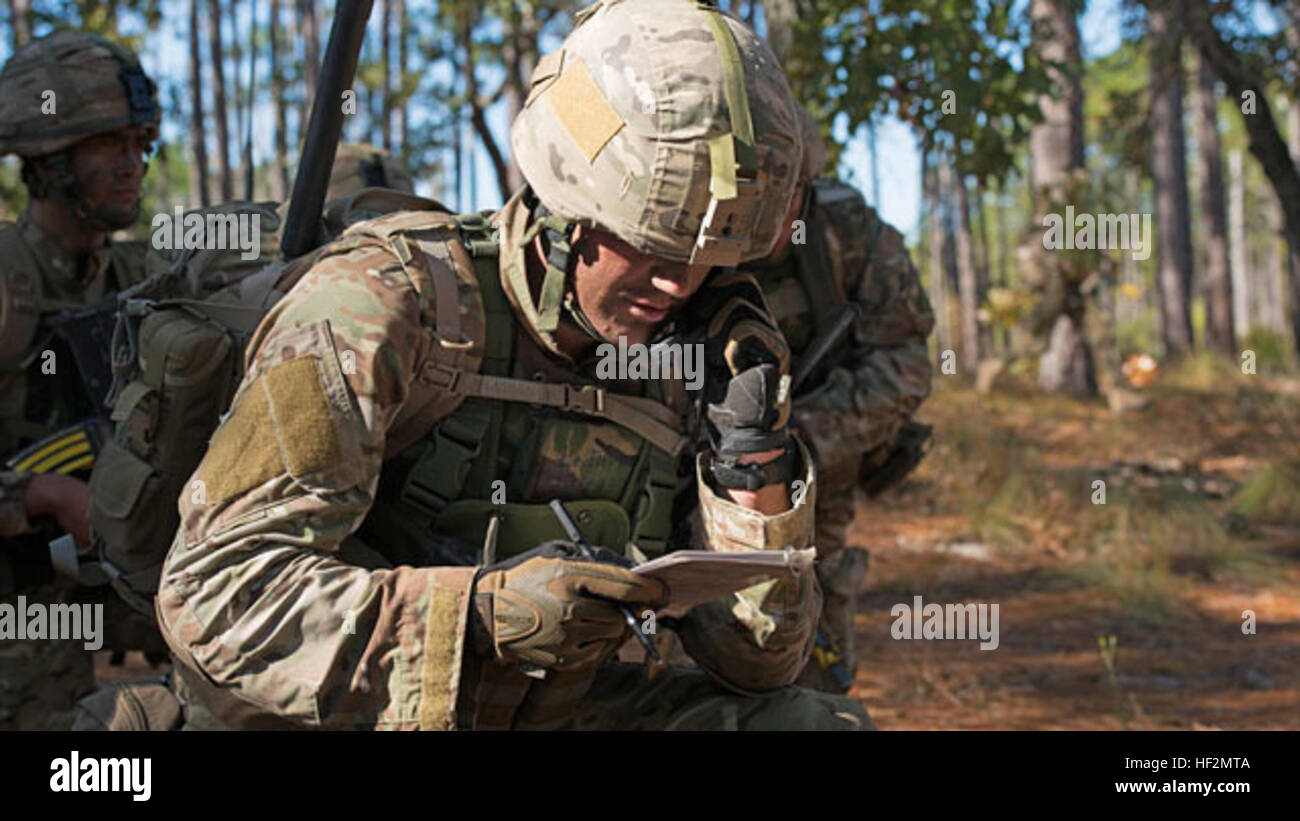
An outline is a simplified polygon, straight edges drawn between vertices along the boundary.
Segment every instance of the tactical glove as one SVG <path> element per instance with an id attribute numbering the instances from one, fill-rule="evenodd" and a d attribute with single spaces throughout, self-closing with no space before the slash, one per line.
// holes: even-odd
<path id="1" fill-rule="evenodd" d="M 667 596 L 662 582 L 637 575 L 619 564 L 566 558 L 577 553 L 568 542 L 550 542 L 512 559 L 483 569 L 475 579 L 474 602 L 480 630 L 497 658 L 506 662 L 522 662 L 545 668 L 561 670 L 595 666 L 615 650 L 625 637 L 626 623 L 611 601 L 628 604 L 634 608 L 661 606 Z M 608 551 L 598 551 L 598 556 L 613 557 Z"/>
<path id="2" fill-rule="evenodd" d="M 789 436 L 789 379 L 773 364 L 760 364 L 749 368 L 732 377 L 727 386 L 725 398 L 719 403 L 710 403 L 707 410 L 713 451 L 712 476 L 718 485 L 725 488 L 755 490 L 766 485 L 787 482 L 793 478 L 797 457 Z M 782 456 L 763 465 L 741 464 L 739 459 L 742 455 L 782 449 Z"/>

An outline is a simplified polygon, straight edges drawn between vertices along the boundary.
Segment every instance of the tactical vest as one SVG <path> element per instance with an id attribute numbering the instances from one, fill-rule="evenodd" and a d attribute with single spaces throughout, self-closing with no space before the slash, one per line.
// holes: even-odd
<path id="1" fill-rule="evenodd" d="M 114 293 L 134 284 L 142 275 L 142 265 L 130 266 L 126 246 L 111 246 L 103 297 L 91 303 L 68 302 L 45 296 L 40 270 L 44 264 L 22 238 L 18 225 L 0 227 L 0 264 L 7 268 L 0 280 L 0 423 L 5 428 L 0 438 L 0 463 L 13 454 L 9 453 L 87 418 L 105 415 L 103 402 L 112 382 L 108 353 L 115 312 Z"/>
<path id="2" fill-rule="evenodd" d="M 124 299 L 113 354 L 118 369 L 112 418 L 117 430 L 99 456 L 91 481 L 91 524 L 101 545 L 99 565 L 122 597 L 138 609 L 150 613 L 161 566 L 179 523 L 175 499 L 199 491 L 187 485 L 242 377 L 243 351 L 264 314 L 320 259 L 370 244 L 392 249 L 437 314 L 438 355 L 430 372 L 435 381 L 419 380 L 392 430 L 378 498 L 359 535 L 394 564 L 464 564 L 506 555 L 563 534 L 542 498 L 532 498 L 529 477 L 562 469 L 552 452 L 562 445 L 603 459 L 589 496 L 561 494 L 591 542 L 620 550 L 635 540 L 647 554 L 662 553 L 672 526 L 671 507 L 677 473 L 673 455 L 681 450 L 674 412 L 653 400 L 661 387 L 650 384 L 646 399 L 610 394 L 598 387 L 546 383 L 510 378 L 516 321 L 497 276 L 497 245 L 482 215 L 453 217 L 438 210 L 404 211 L 355 226 L 333 242 L 289 263 L 272 265 L 204 299 L 179 296 L 165 276 L 144 283 Z M 335 217 L 342 224 L 395 202 L 441 209 L 437 203 L 391 192 L 370 192 L 351 198 Z M 464 250 L 453 277 L 446 265 L 423 265 L 424 252 L 443 258 L 451 245 Z M 474 322 L 461 325 L 461 299 L 482 306 Z M 505 455 L 515 465 L 498 486 L 496 464 Z M 171 274 L 201 283 L 203 272 L 180 267 Z M 430 243 L 439 234 L 458 238 L 456 243 Z M 588 417 L 576 420 L 562 410 Z"/>
<path id="3" fill-rule="evenodd" d="M 369 229 L 389 242 L 416 283 L 431 269 L 438 306 L 453 297 L 445 265 L 421 266 L 417 255 L 399 249 L 412 246 L 436 259 L 443 256 L 437 241 L 453 230 L 468 254 L 471 270 L 461 274 L 459 286 L 476 288 L 483 312 L 482 358 L 474 372 L 452 368 L 447 373 L 460 402 L 416 440 L 384 460 L 377 497 L 357 536 L 395 563 L 420 566 L 484 564 L 516 555 L 546 540 L 567 538 L 547 503 L 560 497 L 588 540 L 639 560 L 665 553 L 673 528 L 672 505 L 679 488 L 677 460 L 683 445 L 676 413 L 662 403 L 671 386 L 658 380 L 641 382 L 643 395 L 617 394 L 593 384 L 569 384 L 543 372 L 545 357 L 520 325 L 501 285 L 497 245 L 481 215 L 450 217 L 442 221 L 423 214 L 416 228 L 392 223 Z M 443 324 L 452 319 L 445 310 L 438 315 L 438 337 L 457 336 Z"/>

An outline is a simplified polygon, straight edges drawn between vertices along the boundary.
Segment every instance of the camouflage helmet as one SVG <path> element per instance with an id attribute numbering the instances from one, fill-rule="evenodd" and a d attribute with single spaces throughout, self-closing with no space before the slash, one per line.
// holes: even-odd
<path id="1" fill-rule="evenodd" d="M 368 144 L 352 143 L 339 144 L 331 173 L 325 201 L 330 201 L 353 194 L 365 188 L 372 187 L 388 188 L 406 193 L 414 193 L 412 178 L 405 168 L 396 162 L 386 150 Z"/>
<path id="2" fill-rule="evenodd" d="M 146 125 L 156 132 L 160 117 L 156 86 L 130 52 L 98 36 L 79 32 L 61 32 L 33 41 L 17 50 L 0 73 L 0 155 L 11 153 L 24 157 L 39 157 L 58 152 L 88 137 L 133 125 Z"/>
<path id="3" fill-rule="evenodd" d="M 817 122 L 806 108 L 800 106 L 798 110 L 799 114 L 801 135 L 803 146 L 799 175 L 800 182 L 808 182 L 821 176 L 827 160 L 827 150 Z"/>
<path id="4" fill-rule="evenodd" d="M 697 264 L 730 265 L 764 256 L 772 246 L 795 185 L 801 149 L 796 104 L 774 54 L 745 24 L 707 4 L 678 0 L 603 0 L 577 14 L 576 27 L 559 50 L 538 61 L 527 102 L 512 126 L 512 147 L 524 177 L 545 208 L 560 219 L 608 230 L 643 253 Z"/>

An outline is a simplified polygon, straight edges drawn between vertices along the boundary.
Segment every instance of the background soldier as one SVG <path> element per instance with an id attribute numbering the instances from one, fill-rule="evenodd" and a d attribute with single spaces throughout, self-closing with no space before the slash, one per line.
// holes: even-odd
<path id="1" fill-rule="evenodd" d="M 799 186 L 776 247 L 766 259 L 744 266 L 759 280 L 770 308 L 794 354 L 801 357 L 834 322 L 850 299 L 858 304 L 858 318 L 796 392 L 791 422 L 815 455 L 819 488 L 816 501 L 817 570 L 824 597 L 817 648 L 799 683 L 841 693 L 851 688 L 856 662 L 854 647 L 855 598 L 866 573 L 866 550 L 845 547 L 846 531 L 854 516 L 855 489 L 861 478 L 873 494 L 898 481 L 919 460 L 924 428 L 908 421 L 929 392 L 931 369 L 925 342 L 934 325 L 933 313 L 899 232 L 882 220 L 856 189 L 837 180 L 818 179 L 825 163 L 825 150 L 813 119 L 800 108 L 804 149 Z"/>
<path id="2" fill-rule="evenodd" d="M 0 452 L 6 459 L 25 446 L 84 419 L 104 416 L 102 401 L 110 380 L 102 317 L 111 317 L 112 293 L 143 278 L 143 246 L 110 242 L 109 233 L 132 225 L 140 210 L 140 188 L 160 117 L 155 88 L 133 55 L 101 38 L 82 33 L 60 33 L 33 42 L 16 52 L 0 73 L 0 154 L 17 153 L 23 160 L 22 177 L 32 198 L 17 223 L 0 227 Z M 84 547 L 90 543 L 86 515 L 89 494 L 85 482 L 67 473 L 0 472 L 0 595 L 12 602 L 19 593 L 48 604 L 58 595 L 111 601 L 106 587 L 97 591 L 56 589 L 46 540 L 65 531 Z M 0 649 L 0 729 L 67 729 L 74 700 L 95 686 L 91 659 L 79 641 L 6 641 Z M 153 630 L 146 620 L 114 619 L 110 610 L 104 624 L 140 636 Z"/>
<path id="3" fill-rule="evenodd" d="M 165 564 L 157 606 L 193 725 L 448 728 L 846 727 L 868 723 L 857 703 L 790 687 L 810 653 L 820 595 L 812 573 L 768 583 L 691 611 L 679 626 L 684 645 L 704 671 L 668 668 L 651 680 L 642 668 L 607 661 L 628 633 L 616 609 L 582 591 L 641 609 L 662 602 L 664 588 L 613 563 L 574 561 L 546 501 L 561 497 L 590 541 L 623 549 L 633 562 L 684 545 L 672 529 L 694 505 L 695 543 L 714 549 L 753 550 L 810 544 L 812 504 L 789 507 L 789 481 L 801 477 L 813 495 L 811 465 L 788 433 L 787 350 L 765 313 L 753 279 L 713 266 L 761 256 L 771 247 L 794 186 L 799 143 L 795 105 L 770 50 L 734 18 L 683 0 L 647 0 L 593 7 L 559 51 L 539 61 L 527 104 L 511 130 L 516 155 L 528 183 L 496 217 L 500 240 L 482 219 L 410 211 L 355 226 L 328 249 L 262 323 L 251 345 L 244 383 L 195 476 L 206 483 L 206 505 L 181 498 L 182 530 Z M 680 381 L 594 382 L 596 344 L 621 337 L 634 344 L 698 332 L 716 370 L 705 381 L 709 446 L 698 449 L 687 425 L 693 408 Z"/>

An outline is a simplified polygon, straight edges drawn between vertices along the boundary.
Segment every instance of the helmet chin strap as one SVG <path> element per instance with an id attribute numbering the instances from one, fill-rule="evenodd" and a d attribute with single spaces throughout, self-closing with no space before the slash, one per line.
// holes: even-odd
<path id="1" fill-rule="evenodd" d="M 551 333 L 557 329 L 562 313 L 573 325 L 598 342 L 607 342 L 579 306 L 576 293 L 569 285 L 570 269 L 573 262 L 572 235 L 577 224 L 552 215 L 540 202 L 535 211 L 535 226 L 541 239 L 546 261 L 546 272 L 539 297 L 537 308 L 538 317 L 537 329 L 542 332 Z"/>

